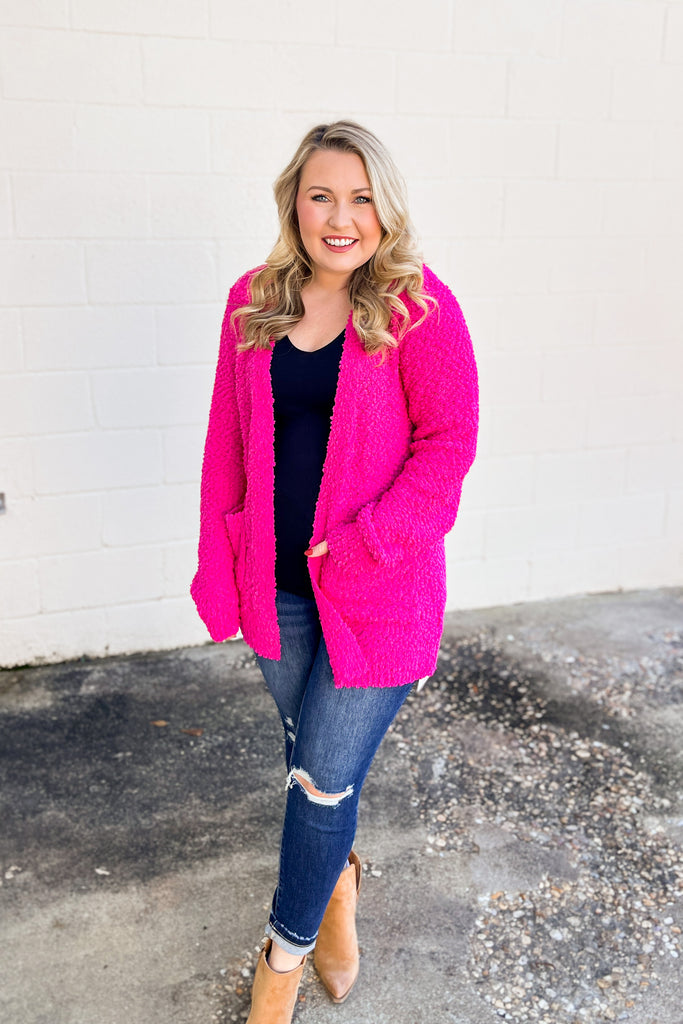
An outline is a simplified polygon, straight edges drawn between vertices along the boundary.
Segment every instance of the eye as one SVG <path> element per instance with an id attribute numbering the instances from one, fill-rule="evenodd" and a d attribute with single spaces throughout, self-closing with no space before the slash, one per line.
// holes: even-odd
<path id="1" fill-rule="evenodd" d="M 328 196 L 324 194 L 317 194 L 310 197 L 314 200 L 312 201 L 316 201 L 323 200 L 328 201 Z"/>
<path id="2" fill-rule="evenodd" d="M 355 201 L 362 205 L 372 202 L 372 198 L 365 196 L 357 196 Z"/>

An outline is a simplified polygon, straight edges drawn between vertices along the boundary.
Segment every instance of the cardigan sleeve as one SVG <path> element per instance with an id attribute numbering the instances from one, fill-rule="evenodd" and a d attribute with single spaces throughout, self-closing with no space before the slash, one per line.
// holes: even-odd
<path id="1" fill-rule="evenodd" d="M 222 641 L 239 630 L 239 598 L 235 579 L 234 556 L 226 524 L 226 513 L 238 512 L 243 503 L 246 484 L 243 460 L 243 448 L 236 394 L 235 368 L 237 338 L 230 324 L 230 315 L 239 305 L 240 280 L 231 290 L 222 323 L 220 344 L 202 466 L 200 501 L 200 528 L 197 570 L 190 589 L 198 611 L 213 640 Z"/>
<path id="2" fill-rule="evenodd" d="M 351 571 L 360 564 L 392 566 L 443 539 L 455 522 L 464 478 L 474 460 L 478 423 L 478 377 L 469 331 L 458 302 L 447 287 L 442 284 L 438 295 L 439 309 L 430 313 L 423 323 L 406 334 L 399 344 L 399 365 L 402 384 L 413 429 L 408 456 L 401 470 L 389 488 L 375 500 L 362 507 L 353 521 L 336 527 L 326 538 L 331 558 Z"/>

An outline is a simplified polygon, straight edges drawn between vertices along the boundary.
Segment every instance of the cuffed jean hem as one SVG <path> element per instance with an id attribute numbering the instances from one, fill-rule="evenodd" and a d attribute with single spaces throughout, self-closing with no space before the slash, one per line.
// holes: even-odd
<path id="1" fill-rule="evenodd" d="M 265 930 L 265 934 L 272 939 L 285 951 L 293 955 L 297 955 L 302 956 L 312 951 L 316 943 L 317 936 L 311 941 L 300 944 L 293 942 L 282 935 L 273 925 L 270 921 L 266 925 Z"/>

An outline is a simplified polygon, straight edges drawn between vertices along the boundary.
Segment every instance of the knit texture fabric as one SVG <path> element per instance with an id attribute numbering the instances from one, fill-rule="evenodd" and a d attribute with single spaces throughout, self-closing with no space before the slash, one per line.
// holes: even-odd
<path id="1" fill-rule="evenodd" d="M 478 419 L 477 373 L 469 333 L 459 304 L 447 286 L 425 265 L 423 290 L 437 300 L 439 306 L 387 353 L 384 362 L 367 354 L 348 317 L 329 438 L 310 545 L 326 540 L 330 553 L 308 560 L 313 590 L 337 687 L 395 686 L 433 674 L 436 666 L 446 600 L 445 535 L 455 523 L 464 478 L 475 456 Z M 272 349 L 236 351 L 238 338 L 229 321 L 233 310 L 249 301 L 251 270 L 231 288 L 224 317 L 202 469 L 199 556 L 191 594 L 213 640 L 221 641 L 241 630 L 246 642 L 261 656 L 279 660 L 281 653 L 275 602 L 274 461 L 274 419 L 270 369 Z M 404 294 L 413 323 L 423 312 Z"/>

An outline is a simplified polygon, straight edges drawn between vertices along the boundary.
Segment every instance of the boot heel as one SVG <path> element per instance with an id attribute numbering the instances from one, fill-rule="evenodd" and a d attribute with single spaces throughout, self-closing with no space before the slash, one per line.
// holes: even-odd
<path id="1" fill-rule="evenodd" d="M 319 930 L 314 953 L 314 965 L 323 983 L 335 1003 L 342 1003 L 349 995 L 357 979 L 359 971 L 359 954 L 355 918 L 362 873 L 359 858 L 352 851 L 349 857 L 350 864 L 342 871 L 326 910 Z"/>

